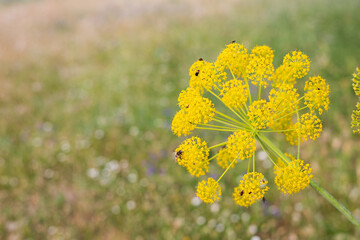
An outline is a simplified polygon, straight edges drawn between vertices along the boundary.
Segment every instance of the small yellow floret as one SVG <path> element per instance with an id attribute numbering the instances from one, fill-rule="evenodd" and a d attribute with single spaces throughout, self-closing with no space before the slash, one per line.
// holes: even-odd
<path id="1" fill-rule="evenodd" d="M 310 62 L 309 57 L 300 51 L 294 51 L 290 54 L 289 52 L 284 58 L 283 61 L 283 65 L 290 78 L 294 78 L 299 79 L 305 76 L 306 76 L 309 71 L 310 67 Z"/>
<path id="2" fill-rule="evenodd" d="M 209 158 L 208 160 L 209 153 L 209 149 L 206 142 L 197 137 L 193 137 L 186 140 L 175 150 L 177 154 L 177 161 L 180 166 L 186 167 L 189 173 L 197 177 L 203 176 L 208 171 L 209 167 Z"/>
<path id="3" fill-rule="evenodd" d="M 356 109 L 352 111 L 354 112 L 352 113 L 351 118 L 352 118 L 351 125 L 352 130 L 353 128 L 353 133 L 360 133 L 360 103 L 359 101 L 356 105 Z"/>
<path id="4" fill-rule="evenodd" d="M 294 129 L 296 130 L 286 131 L 282 132 L 285 134 L 286 138 L 287 141 L 292 145 L 298 145 L 299 141 L 299 133 L 298 129 L 295 128 L 299 125 L 296 126 L 295 124 L 291 123 L 290 124 L 288 128 L 290 129 Z M 301 138 L 300 141 L 303 141 Z"/>
<path id="5" fill-rule="evenodd" d="M 247 115 L 252 125 L 257 129 L 263 129 L 272 125 L 273 123 L 274 117 L 276 117 L 275 112 L 275 107 L 273 103 L 271 102 L 267 102 L 266 100 L 260 99 L 262 100 L 254 101 L 249 107 L 249 111 Z"/>
<path id="6" fill-rule="evenodd" d="M 279 189 L 285 194 L 291 194 L 296 193 L 308 186 L 313 175 L 311 174 L 312 170 L 309 166 L 309 164 L 304 164 L 303 160 L 296 160 L 292 157 L 289 158 L 293 160 L 286 166 L 283 165 L 279 166 L 279 165 L 274 167 L 274 171 L 276 175 L 275 182 Z"/>
<path id="7" fill-rule="evenodd" d="M 322 132 L 322 124 L 320 119 L 315 115 L 309 114 L 311 113 L 306 113 L 301 116 L 300 121 L 295 124 L 295 128 L 300 135 L 302 139 L 302 140 L 307 141 L 309 137 L 312 141 L 319 137 L 321 132 Z"/>
<path id="8" fill-rule="evenodd" d="M 214 105 L 211 101 L 211 100 L 207 98 L 202 97 L 200 98 L 194 98 L 194 101 L 185 110 L 189 116 L 190 121 L 194 124 L 205 124 L 209 122 L 213 119 L 213 117 L 215 114 L 215 109 Z"/>
<path id="9" fill-rule="evenodd" d="M 356 95 L 359 96 L 360 96 L 360 69 L 358 68 L 356 68 L 356 72 L 353 74 L 352 85 L 352 86 L 354 90 Z"/>
<path id="10" fill-rule="evenodd" d="M 280 65 L 275 71 L 271 77 L 272 85 L 275 88 L 279 88 L 284 85 L 293 85 L 297 82 L 296 81 L 295 77 L 292 77 L 289 73 L 284 65 Z"/>
<path id="11" fill-rule="evenodd" d="M 191 122 L 188 116 L 189 116 L 184 109 L 183 109 L 178 112 L 175 115 L 172 122 L 171 128 L 174 134 L 178 136 L 179 137 L 182 135 L 186 136 L 190 134 L 191 134 L 192 130 L 194 130 L 196 126 L 196 125 Z"/>
<path id="12" fill-rule="evenodd" d="M 274 71 L 273 62 L 274 55 L 273 51 L 270 47 L 266 46 L 255 46 L 250 54 L 250 58 L 249 63 L 246 70 L 248 77 L 252 82 L 255 85 L 259 85 L 264 87 L 265 89 L 269 83 L 266 81 L 270 80 L 272 75 Z"/>
<path id="13" fill-rule="evenodd" d="M 189 74 L 191 76 L 190 81 L 190 87 L 199 89 L 202 92 L 204 88 L 207 90 L 211 90 L 213 87 L 215 83 L 220 81 L 220 76 L 215 68 L 214 64 L 203 60 L 199 60 L 196 62 L 190 67 Z"/>
<path id="14" fill-rule="evenodd" d="M 185 135 L 185 136 L 191 133 L 191 131 L 195 128 L 197 124 L 205 124 L 211 121 L 215 114 L 215 108 L 213 104 L 210 99 L 202 97 L 197 91 L 192 88 L 188 88 L 187 90 L 181 92 L 179 98 L 179 105 L 181 109 L 175 116 L 172 122 L 172 130 L 177 136 Z"/>
<path id="15" fill-rule="evenodd" d="M 234 158 L 233 159 L 233 154 L 230 153 L 227 148 L 223 147 L 225 148 L 221 148 L 218 153 L 217 160 L 218 165 L 224 169 L 225 169 L 233 162 Z M 237 159 L 232 165 L 231 167 L 233 168 L 235 167 L 235 163 L 237 163 Z"/>
<path id="16" fill-rule="evenodd" d="M 299 95 L 296 88 L 289 84 L 283 84 L 280 88 L 276 89 L 272 89 L 269 94 L 269 100 L 273 105 L 276 113 L 274 119 L 271 123 L 270 121 L 269 127 L 275 130 L 284 130 L 288 132 L 288 130 L 293 129 L 291 125 L 292 124 L 291 120 L 298 106 L 299 100 L 298 102 Z"/>
<path id="17" fill-rule="evenodd" d="M 263 174 L 255 172 L 251 172 L 244 175 L 242 180 L 240 180 L 240 184 L 234 190 L 233 196 L 234 200 L 238 205 L 246 207 L 250 206 L 258 200 L 262 199 L 269 188 L 266 186 L 268 182 L 264 177 Z"/>
<path id="18" fill-rule="evenodd" d="M 230 154 L 232 159 L 238 159 L 243 160 L 252 156 L 254 153 L 256 149 L 256 141 L 252 135 L 252 134 L 244 130 L 240 130 L 233 133 L 233 134 L 229 136 L 228 141 L 226 145 L 228 153 Z"/>
<path id="19" fill-rule="evenodd" d="M 291 113 L 288 112 L 288 111 L 284 111 L 286 112 L 278 115 L 276 115 L 276 121 L 274 120 L 272 124 L 270 126 L 271 129 L 276 130 L 282 130 L 285 132 L 283 133 L 288 132 L 292 129 L 293 129 L 291 125 L 292 125 L 292 118 Z"/>
<path id="20" fill-rule="evenodd" d="M 222 86 L 221 93 L 224 104 L 231 108 L 238 109 L 244 108 L 243 107 L 247 100 L 248 96 L 248 92 L 246 87 L 244 83 L 240 80 L 233 79 L 233 80 L 228 81 L 224 84 Z"/>
<path id="21" fill-rule="evenodd" d="M 229 44 L 228 44 L 224 50 L 219 54 L 215 63 L 215 66 L 219 72 L 224 72 L 225 69 L 229 69 L 235 76 L 240 77 L 240 76 L 244 77 L 245 71 L 246 68 L 249 60 L 249 55 L 247 54 L 247 50 L 243 45 L 233 42 Z"/>
<path id="22" fill-rule="evenodd" d="M 328 110 L 329 102 L 329 86 L 324 79 L 319 76 L 315 76 L 317 77 L 310 77 L 308 81 L 305 82 L 305 86 L 304 90 L 307 91 L 304 95 L 305 99 L 305 104 L 311 111 L 312 113 L 316 108 L 321 116 L 321 113 L 322 115 L 323 109 Z"/>
<path id="23" fill-rule="evenodd" d="M 299 95 L 296 88 L 292 85 L 288 84 L 283 84 L 280 88 L 276 89 L 271 89 L 271 90 L 269 94 L 269 100 L 274 106 L 277 112 L 277 118 L 281 117 L 279 116 L 284 116 L 285 111 L 287 115 L 287 113 L 291 112 L 290 113 L 296 110 L 298 105 L 298 101 Z"/>
<path id="24" fill-rule="evenodd" d="M 193 102 L 202 97 L 198 89 L 190 87 L 189 87 L 184 90 L 181 91 L 178 98 L 178 104 L 181 109 L 185 109 L 189 107 Z"/>
<path id="25" fill-rule="evenodd" d="M 221 188 L 218 182 L 216 182 L 213 178 L 209 178 L 206 180 L 204 180 L 198 183 L 197 189 L 197 193 L 196 193 L 199 198 L 206 203 L 213 203 L 219 199 L 220 199 L 221 193 Z"/>

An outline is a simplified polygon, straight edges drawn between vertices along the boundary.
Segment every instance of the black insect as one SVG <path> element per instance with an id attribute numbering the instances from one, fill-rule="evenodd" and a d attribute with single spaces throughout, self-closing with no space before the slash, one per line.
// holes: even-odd
<path id="1" fill-rule="evenodd" d="M 243 196 L 244 192 L 244 191 L 243 189 L 240 193 L 240 196 Z"/>
<path id="2" fill-rule="evenodd" d="M 203 61 L 203 58 L 199 58 L 198 61 Z"/>
<path id="3" fill-rule="evenodd" d="M 234 40 L 232 41 L 231 42 L 231 43 L 235 43 L 235 40 Z"/>
<path id="4" fill-rule="evenodd" d="M 183 152 L 182 150 L 178 150 L 180 151 L 176 152 L 176 156 L 178 157 L 182 157 L 181 156 Z"/>
<path id="5" fill-rule="evenodd" d="M 183 153 L 183 152 L 184 151 L 180 150 L 176 152 L 174 150 L 174 158 L 175 162 L 178 162 L 179 158 L 180 160 Z"/>
<path id="6" fill-rule="evenodd" d="M 195 76 L 198 76 L 199 74 L 199 70 L 197 70 L 195 74 Z"/>

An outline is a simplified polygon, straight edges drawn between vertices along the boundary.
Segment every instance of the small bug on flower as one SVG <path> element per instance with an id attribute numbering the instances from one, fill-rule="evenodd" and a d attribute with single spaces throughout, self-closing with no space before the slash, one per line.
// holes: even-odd
<path id="1" fill-rule="evenodd" d="M 176 152 L 174 151 L 173 153 L 174 157 L 173 157 L 175 162 L 178 162 L 178 159 L 181 159 L 181 154 L 182 156 L 183 152 L 184 151 L 180 150 Z"/>

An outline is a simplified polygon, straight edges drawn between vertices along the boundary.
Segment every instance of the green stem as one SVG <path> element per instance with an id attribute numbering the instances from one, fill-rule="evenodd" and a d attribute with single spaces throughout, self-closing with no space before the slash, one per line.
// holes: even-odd
<path id="1" fill-rule="evenodd" d="M 227 142 L 228 141 L 224 142 L 223 142 L 210 147 L 208 148 L 211 149 L 221 146 L 225 145 Z"/>
<path id="2" fill-rule="evenodd" d="M 237 156 L 226 169 L 218 179 L 217 181 L 218 183 L 221 179 L 229 169 L 232 165 L 237 159 Z"/>
<path id="3" fill-rule="evenodd" d="M 234 119 L 229 116 L 218 111 L 215 111 L 215 113 L 229 119 L 230 120 L 235 122 L 244 126 L 248 126 L 243 123 Z"/>
<path id="4" fill-rule="evenodd" d="M 290 163 L 290 159 L 279 149 L 267 138 L 263 135 L 264 134 L 259 133 L 257 135 L 260 140 L 271 149 L 276 154 L 288 164 Z"/>
<path id="5" fill-rule="evenodd" d="M 246 83 L 247 88 L 249 95 L 249 105 L 253 104 L 252 103 L 252 99 L 251 96 L 250 87 L 247 79 L 245 76 L 244 80 Z"/>
<path id="6" fill-rule="evenodd" d="M 241 117 L 234 109 L 228 106 L 227 106 L 232 112 L 244 122 L 246 122 L 246 120 Z M 226 106 L 226 105 L 222 100 L 220 97 L 210 90 L 207 91 L 209 92 L 214 96 Z"/>
<path id="7" fill-rule="evenodd" d="M 211 119 L 216 122 L 218 122 L 232 127 L 239 128 L 243 129 L 243 127 L 241 127 L 238 125 L 232 124 L 215 118 Z"/>
<path id="8" fill-rule="evenodd" d="M 274 165 L 274 166 L 278 166 L 277 165 L 273 159 L 272 157 L 274 154 L 270 152 L 270 150 L 266 147 L 265 146 L 259 138 L 257 138 L 258 142 L 263 150 L 265 151 L 268 156 L 270 160 Z"/>
<path id="9" fill-rule="evenodd" d="M 217 157 L 218 154 L 215 154 L 215 155 L 208 159 L 208 161 L 210 161 L 216 157 Z"/>
<path id="10" fill-rule="evenodd" d="M 360 229 L 360 221 L 343 205 L 338 201 L 329 193 L 317 183 L 315 181 L 311 180 L 310 183 L 311 186 L 321 195 L 327 200 L 336 208 L 351 222 L 359 229 Z"/>
<path id="11" fill-rule="evenodd" d="M 261 98 L 261 84 L 259 84 L 258 96 L 258 100 L 262 99 Z"/>
<path id="12" fill-rule="evenodd" d="M 255 172 L 255 151 L 253 154 L 252 162 L 253 160 L 253 172 Z"/>
<path id="13" fill-rule="evenodd" d="M 300 151 L 301 139 L 300 126 L 301 126 L 299 123 L 298 132 L 298 146 L 297 159 L 301 158 L 300 157 Z M 300 122 L 300 120 L 299 111 L 297 111 L 297 122 L 301 123 Z"/>
<path id="14" fill-rule="evenodd" d="M 257 132 L 284 132 L 298 130 L 296 129 L 285 129 L 281 130 L 260 130 Z"/>
<path id="15" fill-rule="evenodd" d="M 221 120 L 222 121 L 226 122 L 230 124 L 234 124 L 235 125 L 239 123 L 233 122 L 227 119 L 220 116 L 214 116 L 213 119 Z"/>
<path id="16" fill-rule="evenodd" d="M 218 125 L 208 124 L 198 124 L 199 126 L 206 127 L 211 127 L 225 129 L 232 129 L 234 128 L 232 125 L 231 127 Z M 237 128 L 239 127 L 237 126 L 235 127 Z"/>
<path id="17" fill-rule="evenodd" d="M 229 132 L 233 132 L 239 130 L 238 128 L 232 129 L 226 129 L 218 128 L 202 127 L 195 127 L 195 129 L 210 130 L 216 131 Z"/>
<path id="18" fill-rule="evenodd" d="M 297 112 L 298 111 L 301 111 L 302 110 L 307 108 L 307 106 L 305 106 L 299 109 L 297 109 L 297 111 L 293 111 L 293 112 L 287 114 L 276 119 L 273 121 L 277 121 L 283 118 L 293 114 Z M 284 112 L 283 110 L 282 112 L 278 113 L 277 114 L 275 117 Z"/>

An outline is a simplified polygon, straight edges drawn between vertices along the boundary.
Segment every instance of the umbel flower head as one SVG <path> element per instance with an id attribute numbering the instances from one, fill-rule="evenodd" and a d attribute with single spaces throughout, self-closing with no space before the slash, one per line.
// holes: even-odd
<path id="1" fill-rule="evenodd" d="M 209 150 L 207 146 L 206 142 L 197 137 L 193 137 L 186 140 L 176 149 L 176 155 L 178 164 L 184 167 L 186 167 L 190 174 L 194 175 L 197 177 L 204 175 L 208 170 L 209 160 L 208 158 L 209 154 Z"/>
<path id="2" fill-rule="evenodd" d="M 351 117 L 352 121 L 351 122 L 351 128 L 353 129 L 353 133 L 359 133 L 360 135 L 360 69 L 356 67 L 356 71 L 353 75 L 352 83 L 353 89 L 355 93 L 359 98 L 357 103 L 356 105 L 356 109 L 354 109 Z"/>
<path id="3" fill-rule="evenodd" d="M 206 180 L 200 181 L 197 187 L 197 196 L 203 201 L 207 203 L 213 203 L 219 199 L 220 199 L 221 193 L 221 188 L 218 182 L 213 179 L 214 178 L 209 178 Z"/>
<path id="4" fill-rule="evenodd" d="M 287 194 L 291 194 L 296 193 L 308 186 L 313 175 L 311 175 L 312 170 L 309 166 L 309 164 L 304 164 L 303 160 L 297 159 L 290 155 L 286 154 L 284 155 L 288 156 L 292 161 L 287 164 L 289 165 L 281 164 L 274 166 L 274 171 L 276 175 L 275 182 L 278 187 L 283 193 Z"/>
<path id="5" fill-rule="evenodd" d="M 322 131 L 322 121 L 318 116 L 329 109 L 329 87 L 325 79 L 317 75 L 307 77 L 310 70 L 310 62 L 309 57 L 299 50 L 293 51 L 285 55 L 280 66 L 275 68 L 273 63 L 274 51 L 268 46 L 256 46 L 248 51 L 245 46 L 233 41 L 224 48 L 213 63 L 200 58 L 190 68 L 189 72 L 190 78 L 188 87 L 180 93 L 178 100 L 179 111 L 174 116 L 171 127 L 174 134 L 180 137 L 190 135 L 194 131 L 213 131 L 225 133 L 223 142 L 208 146 L 207 142 L 198 137 L 191 137 L 185 140 L 175 151 L 178 164 L 186 168 L 191 175 L 199 177 L 208 173 L 210 165 L 213 159 L 224 170 L 217 180 L 209 178 L 198 183 L 197 196 L 206 203 L 212 203 L 220 199 L 221 191 L 219 183 L 224 176 L 229 170 L 244 174 L 238 186 L 234 189 L 233 198 L 236 204 L 247 207 L 264 198 L 269 188 L 264 175 L 260 173 L 256 163 L 255 151 L 261 148 L 267 153 L 269 161 L 274 165 L 275 183 L 283 194 L 294 194 L 308 186 L 312 177 L 312 170 L 309 164 L 300 159 L 300 147 L 301 143 L 318 139 Z M 290 143 L 288 147 L 297 146 L 297 158 L 283 154 L 282 150 L 270 140 L 272 134 L 283 134 L 285 139 Z M 359 91 L 360 82 L 358 73 L 354 78 L 354 90 Z M 357 114 L 353 115 L 354 124 L 359 123 L 360 103 Z M 304 86 L 304 96 L 299 95 L 298 84 Z M 207 141 L 213 142 L 214 138 Z"/>
<path id="6" fill-rule="evenodd" d="M 244 175 L 242 180 L 240 180 L 240 184 L 234 190 L 233 197 L 236 203 L 237 204 L 241 206 L 247 207 L 251 205 L 257 201 L 258 200 L 262 199 L 269 188 L 266 186 L 268 182 L 269 181 L 265 180 L 264 175 L 260 173 L 255 172 L 251 172 Z"/>

